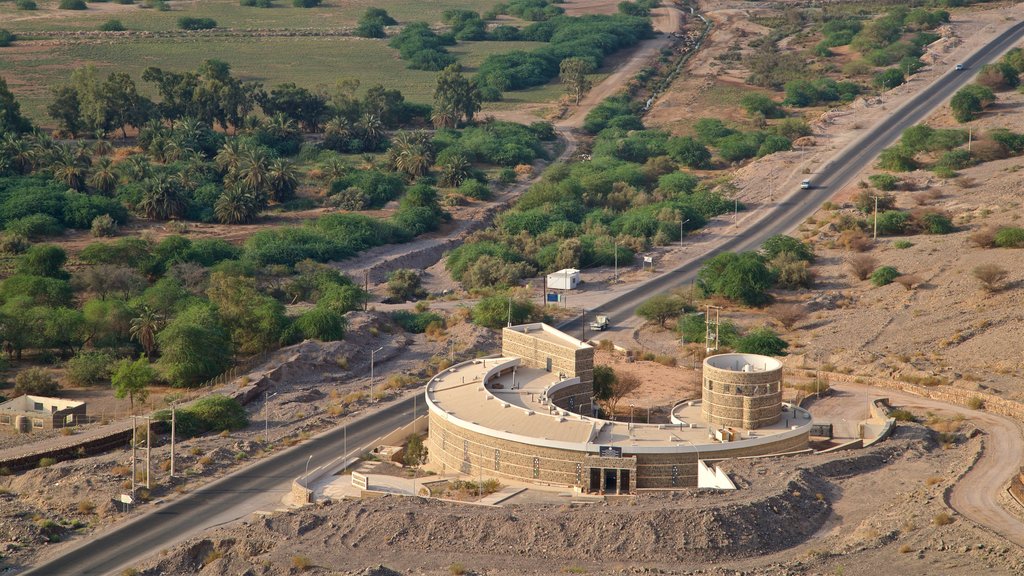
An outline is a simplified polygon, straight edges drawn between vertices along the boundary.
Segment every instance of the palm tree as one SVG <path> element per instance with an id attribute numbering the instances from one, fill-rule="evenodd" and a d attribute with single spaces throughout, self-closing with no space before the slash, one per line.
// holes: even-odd
<path id="1" fill-rule="evenodd" d="M 411 133 L 403 131 L 396 134 L 392 143 L 391 150 L 395 169 L 413 178 L 427 174 L 433 162 L 433 149 L 429 136 L 422 132 Z"/>
<path id="2" fill-rule="evenodd" d="M 294 197 L 295 192 L 298 186 L 298 181 L 297 172 L 293 163 L 280 159 L 275 159 L 269 165 L 267 174 L 269 186 L 275 201 L 280 202 L 284 202 Z"/>
<path id="3" fill-rule="evenodd" d="M 53 163 L 55 157 L 59 152 L 59 147 L 53 140 L 46 136 L 39 133 L 35 133 L 29 137 L 29 156 L 31 160 L 31 171 L 36 171 L 44 168 Z"/>
<path id="4" fill-rule="evenodd" d="M 440 105 L 436 105 L 431 114 L 431 121 L 435 127 L 439 129 L 448 128 L 455 128 L 459 118 L 459 114 L 452 103 L 445 103 Z"/>
<path id="5" fill-rule="evenodd" d="M 376 149 L 384 137 L 385 131 L 385 127 L 378 116 L 371 114 L 365 114 L 360 120 L 357 126 L 358 131 L 368 150 L 369 149 Z"/>
<path id="6" fill-rule="evenodd" d="M 24 174 L 29 172 L 32 168 L 33 160 L 31 148 L 27 140 L 18 138 L 13 133 L 9 133 L 4 136 L 2 144 L 0 144 L 0 149 L 3 153 L 10 161 L 11 166 L 20 173 Z"/>
<path id="7" fill-rule="evenodd" d="M 232 173 L 237 171 L 241 158 L 242 147 L 239 140 L 233 139 L 224 143 L 214 158 L 215 162 L 220 169 L 226 173 Z"/>
<path id="8" fill-rule="evenodd" d="M 147 151 L 151 142 L 156 138 L 166 136 L 166 129 L 160 120 L 154 118 L 149 121 L 139 130 L 139 134 L 137 140 L 139 146 Z"/>
<path id="9" fill-rule="evenodd" d="M 441 166 L 441 174 L 439 180 L 439 184 L 444 187 L 457 187 L 463 183 L 470 175 L 471 166 L 468 160 L 461 154 L 453 154 L 445 159 Z"/>
<path id="10" fill-rule="evenodd" d="M 125 161 L 118 164 L 117 167 L 123 177 L 127 180 L 133 182 L 137 182 L 147 179 L 152 173 L 152 167 L 146 157 L 140 154 L 129 156 Z"/>
<path id="11" fill-rule="evenodd" d="M 102 130 L 97 130 L 95 134 L 96 139 L 92 146 L 92 150 L 95 155 L 104 156 L 110 155 L 114 151 L 114 147 L 111 142 L 110 142 L 104 138 L 105 134 Z"/>
<path id="12" fill-rule="evenodd" d="M 321 168 L 321 179 L 325 182 L 329 184 L 346 176 L 351 170 L 350 166 L 343 160 L 339 157 L 330 157 L 327 161 Z"/>
<path id="13" fill-rule="evenodd" d="M 146 217 L 159 220 L 165 220 L 182 216 L 187 208 L 187 201 L 181 190 L 180 183 L 165 174 L 161 174 L 153 178 L 148 179 L 145 183 L 146 190 L 138 208 Z"/>
<path id="14" fill-rule="evenodd" d="M 249 223 L 255 220 L 259 212 L 259 202 L 252 193 L 239 186 L 233 186 L 226 189 L 214 204 L 214 214 L 221 223 L 228 224 L 242 224 Z"/>
<path id="15" fill-rule="evenodd" d="M 54 159 L 51 166 L 54 179 L 72 189 L 78 191 L 84 191 L 86 182 L 86 171 L 81 158 L 67 148 L 61 148 Z"/>
<path id="16" fill-rule="evenodd" d="M 104 157 L 97 162 L 94 170 L 87 180 L 87 184 L 92 188 L 101 194 L 109 196 L 115 189 L 119 181 L 119 176 L 110 158 Z"/>
<path id="17" fill-rule="evenodd" d="M 159 331 L 162 325 L 164 319 L 162 315 L 156 313 L 149 308 L 144 306 L 139 316 L 131 320 L 130 325 L 130 335 L 131 339 L 138 341 L 143 348 L 147 357 L 151 360 L 156 347 L 156 335 Z"/>
<path id="18" fill-rule="evenodd" d="M 266 194 L 269 188 L 269 159 L 263 148 L 248 147 L 243 149 L 238 167 L 236 171 L 237 182 L 251 191 L 258 194 Z"/>

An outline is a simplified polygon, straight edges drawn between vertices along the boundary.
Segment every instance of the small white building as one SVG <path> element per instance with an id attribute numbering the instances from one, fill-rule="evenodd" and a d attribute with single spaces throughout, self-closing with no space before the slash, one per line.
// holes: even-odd
<path id="1" fill-rule="evenodd" d="M 568 290 L 576 289 L 580 281 L 580 270 L 570 268 L 561 270 L 547 275 L 547 289 Z"/>

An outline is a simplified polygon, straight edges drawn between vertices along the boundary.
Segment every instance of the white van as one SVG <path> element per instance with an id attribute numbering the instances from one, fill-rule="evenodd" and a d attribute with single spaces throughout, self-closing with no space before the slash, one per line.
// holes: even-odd
<path id="1" fill-rule="evenodd" d="M 800 188 L 803 189 L 811 189 L 812 187 L 810 179 L 804 179 L 801 183 Z"/>

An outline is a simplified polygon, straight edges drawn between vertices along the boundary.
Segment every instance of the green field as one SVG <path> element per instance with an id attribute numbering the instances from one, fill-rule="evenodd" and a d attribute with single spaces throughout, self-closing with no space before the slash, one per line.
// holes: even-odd
<path id="1" fill-rule="evenodd" d="M 33 42 L 24 44 L 17 52 L 0 61 L 0 76 L 7 78 L 27 114 L 46 126 L 45 106 L 51 98 L 50 87 L 66 82 L 72 69 L 92 64 L 103 74 L 115 71 L 126 71 L 135 78 L 144 94 L 156 96 L 151 86 L 141 82 L 140 77 L 145 67 L 154 66 L 172 70 L 191 70 L 207 59 L 219 59 L 229 63 L 235 75 L 245 80 L 256 80 L 268 87 L 285 82 L 292 82 L 305 87 L 332 86 L 341 79 L 358 78 L 364 90 L 378 83 L 401 91 L 411 101 L 426 103 L 431 101 L 437 73 L 407 69 L 397 52 L 386 45 L 386 41 L 345 37 L 196 38 L 123 39 L 91 43 L 49 45 Z M 449 48 L 470 73 L 490 54 L 520 49 L 532 49 L 541 44 L 526 42 L 468 42 Z M 557 85 L 508 95 L 516 102 L 543 102 L 557 99 L 562 90 Z"/>
<path id="2" fill-rule="evenodd" d="M 364 10 L 371 6 L 381 6 L 401 23 L 420 20 L 435 23 L 439 22 L 443 11 L 456 8 L 486 11 L 495 3 L 470 0 L 327 0 L 319 7 L 310 9 L 294 8 L 289 0 L 275 0 L 272 8 L 241 7 L 237 0 L 170 1 L 171 10 L 165 12 L 144 8 L 140 4 L 90 3 L 87 11 L 57 10 L 58 0 L 35 0 L 40 8 L 35 11 L 21 11 L 16 9 L 13 1 L 0 1 L 0 22 L 3 28 L 16 32 L 63 30 L 96 30 L 101 23 L 113 18 L 120 20 L 128 29 L 156 31 L 177 29 L 177 18 L 184 16 L 207 17 L 215 19 L 219 26 L 229 28 L 336 28 L 354 25 Z"/>

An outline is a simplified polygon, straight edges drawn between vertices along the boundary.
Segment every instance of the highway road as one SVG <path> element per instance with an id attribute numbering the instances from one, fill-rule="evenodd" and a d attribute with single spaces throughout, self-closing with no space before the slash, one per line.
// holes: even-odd
<path id="1" fill-rule="evenodd" d="M 699 258 L 659 276 L 588 311 L 591 315 L 597 313 L 614 317 L 616 325 L 635 325 L 635 310 L 645 299 L 689 284 L 694 279 L 704 260 L 722 252 L 739 252 L 757 249 L 767 238 L 794 230 L 826 201 L 854 180 L 860 172 L 869 166 L 883 149 L 897 141 L 905 129 L 920 122 L 950 98 L 959 88 L 972 81 L 980 66 L 995 60 L 1012 47 L 1024 36 L 1024 22 L 1018 22 L 962 62 L 966 70 L 958 72 L 952 69 L 923 90 L 823 165 L 816 174 L 810 175 L 814 188 L 793 194 L 762 214 L 746 231 L 722 242 Z M 559 325 L 560 329 L 575 334 L 581 331 L 581 315 Z"/>
<path id="2" fill-rule="evenodd" d="M 128 566 L 207 527 L 240 517 L 259 509 L 268 492 L 278 492 L 303 472 L 311 454 L 314 464 L 329 462 L 341 455 L 343 428 L 337 428 L 288 450 L 255 463 L 238 472 L 157 507 L 154 511 L 96 534 L 57 557 L 45 561 L 22 574 L 54 576 L 66 574 L 85 575 L 107 574 Z M 1024 21 L 1013 26 L 964 62 L 967 69 L 961 73 L 950 72 L 926 88 L 886 120 L 868 131 L 860 141 L 848 147 L 827 163 L 815 178 L 816 188 L 791 196 L 761 217 L 749 232 L 728 240 L 704 256 L 709 257 L 719 252 L 753 250 L 770 236 L 794 229 L 834 193 L 850 182 L 887 146 L 896 140 L 904 129 L 922 120 L 971 79 L 980 65 L 994 60 L 1024 36 Z M 657 277 L 634 290 L 608 302 L 599 310 L 616 318 L 632 317 L 636 307 L 648 297 L 686 284 L 694 278 L 701 262 L 696 261 Z M 414 401 L 410 398 L 348 423 L 350 446 L 362 446 L 411 420 Z M 562 327 L 579 330 L 579 318 Z"/>
<path id="3" fill-rule="evenodd" d="M 261 509 L 273 510 L 279 507 L 281 498 L 294 479 L 302 475 L 309 460 L 315 467 L 342 457 L 342 448 L 346 433 L 350 453 L 356 454 L 373 441 L 413 420 L 414 398 L 410 397 L 369 413 L 347 424 L 347 428 L 335 428 L 285 451 L 254 463 L 235 473 L 166 503 L 157 505 L 153 511 L 89 537 L 60 555 L 43 562 L 21 574 L 47 576 L 74 575 L 100 575 L 114 573 L 207 528 L 235 520 Z M 423 403 L 419 402 L 419 414 L 423 415 Z"/>

